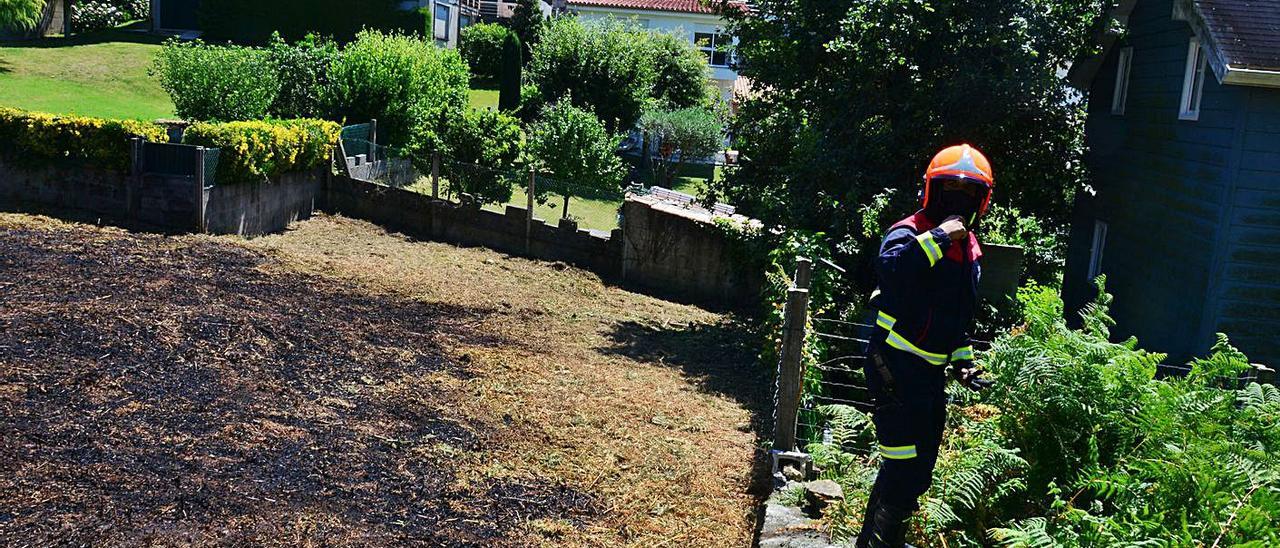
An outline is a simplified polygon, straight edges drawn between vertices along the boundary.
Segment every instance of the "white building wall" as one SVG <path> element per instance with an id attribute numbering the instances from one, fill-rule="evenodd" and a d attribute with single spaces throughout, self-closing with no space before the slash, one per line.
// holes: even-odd
<path id="1" fill-rule="evenodd" d="M 723 18 L 713 14 L 700 14 L 647 10 L 639 10 L 569 5 L 569 11 L 575 13 L 584 21 L 605 19 L 611 16 L 617 19 L 634 19 L 642 26 L 651 30 L 673 33 L 684 37 L 693 44 L 695 33 L 723 34 L 726 23 Z M 715 84 L 720 90 L 722 99 L 728 101 L 732 98 L 733 86 L 738 77 L 737 72 L 728 67 L 711 66 L 711 76 Z"/>

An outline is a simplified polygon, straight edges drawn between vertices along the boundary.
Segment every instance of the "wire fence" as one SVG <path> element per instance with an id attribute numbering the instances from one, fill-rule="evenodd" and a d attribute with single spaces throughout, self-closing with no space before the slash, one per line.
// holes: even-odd
<path id="1" fill-rule="evenodd" d="M 775 411 L 777 432 L 792 429 L 794 436 L 775 437 L 775 441 L 794 439 L 794 448 L 803 449 L 812 444 L 821 444 L 838 448 L 845 453 L 870 456 L 877 453 L 868 414 L 872 412 L 875 406 L 868 388 L 865 367 L 869 340 L 877 334 L 877 328 L 870 324 L 837 317 L 808 317 L 807 309 L 797 313 L 789 309 L 795 303 L 789 298 L 786 313 L 788 320 L 804 326 L 804 333 L 797 339 L 788 339 L 784 325 L 782 361 L 779 367 L 779 389 Z M 1260 382 L 1260 370 L 1250 369 L 1235 377 L 1217 376 L 1212 383 L 1216 386 L 1228 390 L 1242 389 L 1252 382 Z M 799 364 L 801 353 L 786 349 L 791 340 L 816 342 L 820 351 L 815 363 L 804 367 Z M 1155 373 L 1155 379 L 1187 376 L 1193 370 L 1191 366 L 1158 364 Z M 808 289 L 810 261 L 801 258 L 792 291 Z M 797 376 L 800 390 L 798 399 L 785 396 L 781 378 L 784 374 Z M 992 343 L 976 339 L 972 344 L 979 353 L 990 351 Z M 851 421 L 850 417 L 858 415 L 830 406 L 843 406 L 852 408 L 863 414 Z M 795 414 L 784 411 L 780 406 L 794 405 Z M 783 424 L 790 416 L 795 418 L 794 425 Z M 783 445 L 781 452 L 791 451 L 793 447 Z"/>

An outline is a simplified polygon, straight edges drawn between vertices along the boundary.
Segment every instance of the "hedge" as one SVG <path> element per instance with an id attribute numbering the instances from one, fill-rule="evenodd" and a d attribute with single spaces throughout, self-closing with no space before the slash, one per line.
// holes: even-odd
<path id="1" fill-rule="evenodd" d="M 504 44 L 511 31 L 499 24 L 482 23 L 469 26 L 460 32 L 458 43 L 458 51 L 470 68 L 472 83 L 483 86 L 493 86 L 498 83 L 503 65 Z"/>
<path id="2" fill-rule="evenodd" d="M 182 143 L 221 149 L 217 172 L 217 181 L 221 184 L 265 181 L 288 172 L 303 171 L 324 165 L 330 161 L 332 151 L 338 140 L 341 128 L 338 124 L 324 120 L 301 119 L 291 120 L 246 121 L 222 123 L 197 123 L 187 128 Z"/>
<path id="3" fill-rule="evenodd" d="M 99 167 L 124 172 L 129 171 L 131 162 L 129 139 L 140 137 L 152 142 L 168 142 L 167 129 L 159 124 L 133 120 L 118 120 L 73 116 L 64 116 L 0 107 L 0 155 L 14 162 L 56 161 L 71 158 Z"/>

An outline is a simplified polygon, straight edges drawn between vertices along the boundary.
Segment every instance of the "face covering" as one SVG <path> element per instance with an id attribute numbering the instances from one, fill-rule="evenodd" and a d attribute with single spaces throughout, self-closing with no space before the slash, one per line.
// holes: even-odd
<path id="1" fill-rule="evenodd" d="M 976 223 L 978 214 L 986 191 L 980 183 L 965 181 L 948 181 L 935 179 L 931 185 L 931 195 L 925 213 L 934 223 L 940 223 L 952 216 L 958 216 L 965 220 L 966 225 L 972 225 Z"/>

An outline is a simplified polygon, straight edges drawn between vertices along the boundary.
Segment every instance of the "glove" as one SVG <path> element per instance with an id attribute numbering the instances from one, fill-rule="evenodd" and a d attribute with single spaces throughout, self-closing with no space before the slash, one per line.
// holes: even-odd
<path id="1" fill-rule="evenodd" d="M 981 378 L 983 371 L 975 367 L 972 362 L 959 362 L 954 365 L 951 372 L 953 377 L 959 384 L 972 391 L 977 392 L 981 392 L 993 386 L 994 382 L 986 379 Z"/>

